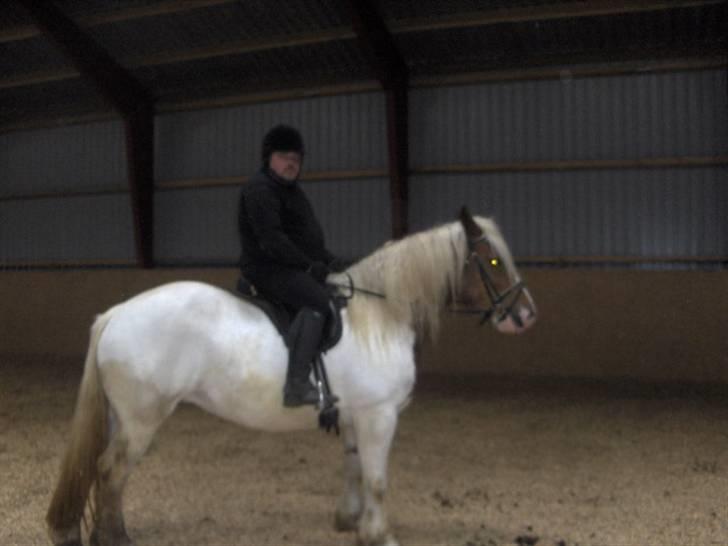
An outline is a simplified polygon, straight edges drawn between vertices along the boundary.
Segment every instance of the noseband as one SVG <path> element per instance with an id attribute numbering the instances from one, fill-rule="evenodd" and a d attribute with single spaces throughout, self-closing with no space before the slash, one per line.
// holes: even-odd
<path id="1" fill-rule="evenodd" d="M 485 235 L 475 239 L 467 238 L 469 255 L 465 264 L 474 263 L 477 268 L 481 281 L 488 295 L 491 305 L 485 309 L 479 308 L 457 311 L 472 314 L 481 314 L 480 325 L 482 325 L 495 315 L 497 322 L 501 322 L 510 316 L 519 327 L 523 327 L 523 322 L 519 314 L 513 312 L 513 308 L 526 286 L 519 278 L 503 292 L 499 291 L 481 258 L 476 251 L 477 244 L 484 243 L 493 248 Z"/>

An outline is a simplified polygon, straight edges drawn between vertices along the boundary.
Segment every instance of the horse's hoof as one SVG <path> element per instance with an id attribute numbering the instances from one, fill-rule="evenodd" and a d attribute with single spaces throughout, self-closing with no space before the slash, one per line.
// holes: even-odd
<path id="1" fill-rule="evenodd" d="M 90 546 L 135 546 L 135 544 L 127 534 L 125 533 L 110 537 L 106 536 L 100 539 L 100 534 L 94 529 L 89 538 Z"/>
<path id="2" fill-rule="evenodd" d="M 359 518 L 359 514 L 353 514 L 336 512 L 335 516 L 334 529 L 338 532 L 349 532 L 358 530 Z"/>
<path id="3" fill-rule="evenodd" d="M 357 546 L 399 546 L 399 542 L 389 533 L 378 537 L 358 537 L 357 542 Z"/>
<path id="4" fill-rule="evenodd" d="M 49 537 L 54 546 L 83 546 L 83 544 L 80 535 L 80 528 L 76 526 L 69 529 L 59 530 L 51 528 L 48 529 Z"/>

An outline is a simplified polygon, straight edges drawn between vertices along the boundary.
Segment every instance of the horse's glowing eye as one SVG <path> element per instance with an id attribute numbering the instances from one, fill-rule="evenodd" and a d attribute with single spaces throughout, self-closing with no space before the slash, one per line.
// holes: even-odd
<path id="1" fill-rule="evenodd" d="M 494 266 L 494 267 L 499 265 L 499 260 L 496 258 L 492 258 L 490 261 L 491 265 Z"/>

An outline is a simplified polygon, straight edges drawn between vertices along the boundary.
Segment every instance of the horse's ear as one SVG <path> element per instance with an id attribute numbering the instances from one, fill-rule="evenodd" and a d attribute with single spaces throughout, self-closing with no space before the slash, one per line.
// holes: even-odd
<path id="1" fill-rule="evenodd" d="M 461 209 L 459 217 L 460 221 L 464 228 L 465 232 L 470 239 L 476 239 L 482 236 L 483 233 L 482 230 L 475 221 L 467 207 L 463 206 Z"/>

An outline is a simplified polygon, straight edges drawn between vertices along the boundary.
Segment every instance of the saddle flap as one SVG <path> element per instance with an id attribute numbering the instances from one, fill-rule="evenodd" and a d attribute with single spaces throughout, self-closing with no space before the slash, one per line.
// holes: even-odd
<path id="1" fill-rule="evenodd" d="M 238 279 L 236 287 L 239 296 L 259 308 L 267 315 L 288 345 L 288 332 L 295 315 L 283 304 L 262 296 L 248 279 L 241 275 Z M 324 334 L 320 350 L 326 352 L 335 346 L 341 338 L 343 331 L 343 327 L 340 310 L 346 306 L 347 300 L 339 295 L 336 287 L 329 287 L 329 312 L 328 319 L 324 328 Z"/>

